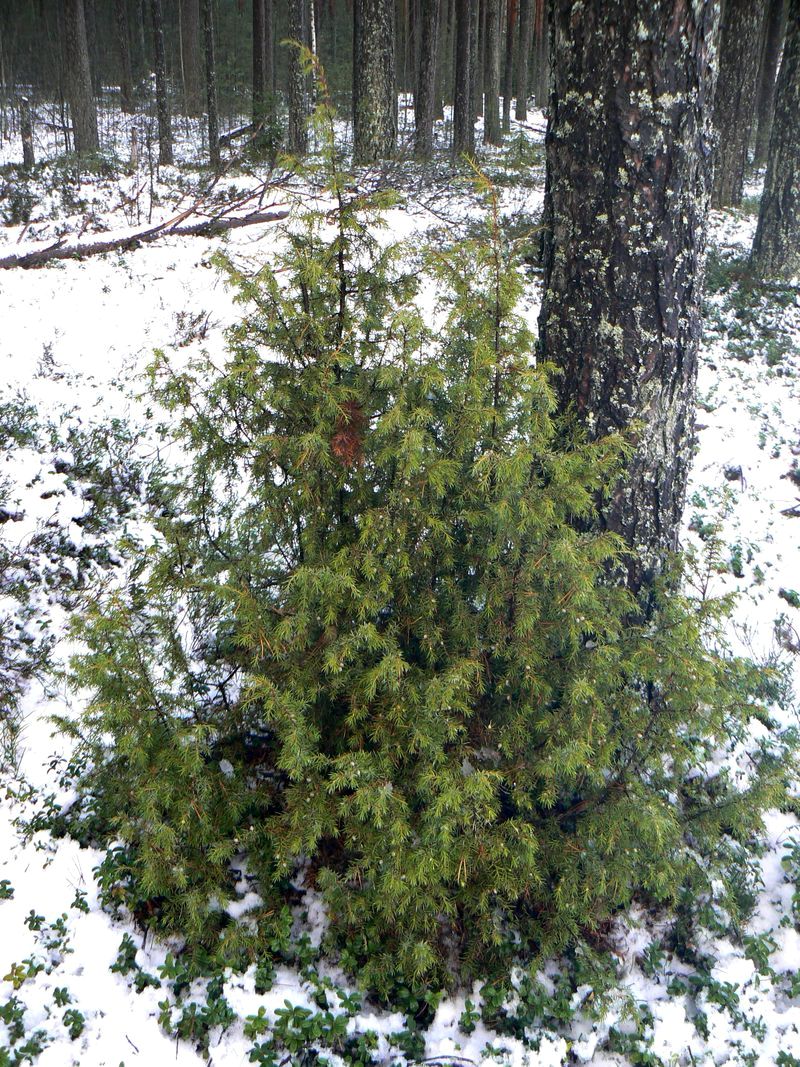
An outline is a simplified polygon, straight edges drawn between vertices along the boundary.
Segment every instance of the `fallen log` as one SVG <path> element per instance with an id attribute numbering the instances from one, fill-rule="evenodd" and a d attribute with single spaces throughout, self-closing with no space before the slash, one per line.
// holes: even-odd
<path id="1" fill-rule="evenodd" d="M 230 146 L 234 140 L 238 139 L 255 131 L 258 128 L 256 123 L 250 123 L 231 130 L 220 136 L 219 141 L 221 147 Z"/>
<path id="2" fill-rule="evenodd" d="M 289 211 L 255 211 L 241 216 L 222 215 L 194 223 L 174 224 L 173 220 L 167 223 L 120 237 L 94 241 L 68 244 L 61 241 L 47 247 L 30 252 L 11 254 L 0 258 L 0 269 L 11 269 L 15 268 L 32 269 L 41 267 L 54 260 L 77 259 L 122 249 L 132 249 L 171 236 L 210 236 L 247 226 L 279 221 L 288 217 Z"/>

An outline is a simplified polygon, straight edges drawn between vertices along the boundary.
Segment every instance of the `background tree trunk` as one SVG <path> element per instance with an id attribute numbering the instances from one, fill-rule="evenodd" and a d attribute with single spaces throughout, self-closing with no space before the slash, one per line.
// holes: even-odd
<path id="1" fill-rule="evenodd" d="M 100 95 L 102 90 L 102 81 L 100 61 L 100 51 L 97 26 L 97 16 L 95 4 L 95 0 L 84 0 L 84 13 L 91 79 L 93 93 L 96 97 Z"/>
<path id="2" fill-rule="evenodd" d="M 472 42 L 470 0 L 456 0 L 455 15 L 456 20 L 454 64 L 455 68 L 453 114 L 453 152 L 455 156 L 474 153 L 474 126 L 471 87 L 471 46 Z"/>
<path id="3" fill-rule="evenodd" d="M 433 149 L 433 132 L 435 105 L 437 57 L 438 53 L 441 0 L 421 0 L 420 19 L 420 45 L 419 66 L 415 104 L 415 155 L 420 159 L 427 159 L 431 157 Z"/>
<path id="4" fill-rule="evenodd" d="M 785 27 L 785 0 L 770 0 L 765 18 L 764 39 L 759 76 L 756 110 L 757 131 L 754 152 L 754 164 L 759 165 L 764 163 L 767 156 L 774 106 L 776 77 Z"/>
<path id="5" fill-rule="evenodd" d="M 726 0 L 723 11 L 720 41 L 719 75 L 714 102 L 714 122 L 717 140 L 712 199 L 713 207 L 736 206 L 741 204 L 760 55 L 761 29 L 764 12 L 763 5 L 755 0 Z"/>
<path id="6" fill-rule="evenodd" d="M 35 165 L 35 157 L 33 137 L 33 127 L 29 100 L 23 96 L 20 100 L 20 128 L 23 152 L 23 167 L 29 169 Z"/>
<path id="7" fill-rule="evenodd" d="M 267 100 L 271 93 L 271 86 L 267 82 L 267 58 L 266 54 L 267 36 L 267 20 L 266 0 L 252 0 L 252 115 L 254 124 L 264 122 L 267 112 Z"/>
<path id="8" fill-rule="evenodd" d="M 309 100 L 306 81 L 298 48 L 293 45 L 289 47 L 287 68 L 288 84 L 288 120 L 287 143 L 288 150 L 295 155 L 303 155 L 308 149 L 308 135 L 307 122 L 309 111 Z M 289 0 L 289 15 L 288 32 L 290 40 L 305 44 L 308 34 L 308 0 Z"/>
<path id="9" fill-rule="evenodd" d="M 482 54 L 485 26 L 485 0 L 473 0 L 470 6 L 469 15 L 469 32 L 470 42 L 469 46 L 470 64 L 470 103 L 473 126 L 477 118 L 484 116 L 484 71 Z"/>
<path id="10" fill-rule="evenodd" d="M 203 111 L 200 46 L 200 0 L 180 0 L 180 36 L 182 81 L 185 114 L 198 117 Z"/>
<path id="11" fill-rule="evenodd" d="M 550 40 L 549 3 L 545 0 L 534 0 L 536 9 L 534 22 L 535 44 L 533 91 L 536 107 L 542 110 L 546 109 L 548 101 L 550 77 Z"/>
<path id="12" fill-rule="evenodd" d="M 115 13 L 117 44 L 120 74 L 120 102 L 122 111 L 129 114 L 134 112 L 132 70 L 127 5 L 126 0 L 115 0 Z"/>
<path id="13" fill-rule="evenodd" d="M 499 98 L 500 92 L 500 41 L 502 0 L 487 0 L 486 39 L 486 76 L 484 114 L 484 139 L 487 144 L 499 145 L 502 141 Z"/>
<path id="14" fill-rule="evenodd" d="M 173 164 L 173 153 L 171 119 L 167 91 L 164 34 L 161 0 L 151 0 L 151 12 L 153 31 L 157 112 L 158 119 L 159 163 L 163 165 Z"/>
<path id="15" fill-rule="evenodd" d="M 99 150 L 99 142 L 96 107 L 93 93 L 84 12 L 83 0 L 64 0 L 65 53 L 67 73 L 67 91 L 72 121 L 75 151 L 79 154 L 89 154 Z"/>
<path id="16" fill-rule="evenodd" d="M 710 170 L 707 134 L 713 90 L 711 65 L 717 5 L 689 5 L 681 0 L 587 0 L 578 7 L 570 0 L 554 0 L 553 75 L 546 145 L 547 169 L 544 243 L 545 291 L 539 326 L 542 354 L 563 371 L 557 383 L 561 410 L 574 412 L 592 439 L 617 431 L 630 434 L 632 423 L 640 423 L 624 476 L 608 502 L 600 502 L 600 525 L 621 534 L 642 556 L 628 565 L 627 582 L 635 591 L 656 571 L 665 551 L 676 549 L 692 445 L 705 219 Z"/>
<path id="17" fill-rule="evenodd" d="M 275 17 L 273 0 L 264 0 L 265 23 L 264 46 L 264 74 L 265 90 L 267 94 L 270 111 L 274 112 L 275 103 L 274 98 L 276 89 L 275 66 Z"/>
<path id="18" fill-rule="evenodd" d="M 527 121 L 527 101 L 528 93 L 530 56 L 533 37 L 533 12 L 534 0 L 520 0 L 519 21 L 519 30 L 517 40 L 516 82 L 516 99 L 515 116 L 518 121 Z"/>
<path id="19" fill-rule="evenodd" d="M 393 0 L 354 0 L 353 98 L 354 136 L 354 163 L 368 164 L 387 157 L 394 152 L 396 141 L 396 98 L 394 52 L 394 27 L 395 13 Z"/>
<path id="20" fill-rule="evenodd" d="M 209 156 L 212 167 L 218 170 L 220 163 L 219 125 L 217 103 L 217 88 L 213 12 L 213 0 L 202 0 L 202 14 L 208 125 Z"/>
<path id="21" fill-rule="evenodd" d="M 513 90 L 513 81 L 515 46 L 517 22 L 517 0 L 507 0 L 505 64 L 503 78 L 503 93 L 502 126 L 503 133 L 510 133 L 511 125 L 511 105 Z"/>
<path id="22" fill-rule="evenodd" d="M 775 95 L 775 109 L 769 147 L 767 171 L 752 255 L 752 264 L 760 275 L 787 274 L 800 270 L 800 0 L 789 0 L 785 44 Z"/>

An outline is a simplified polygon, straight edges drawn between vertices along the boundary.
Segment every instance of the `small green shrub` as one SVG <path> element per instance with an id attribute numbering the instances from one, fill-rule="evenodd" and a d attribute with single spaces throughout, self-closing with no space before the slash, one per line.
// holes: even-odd
<path id="1" fill-rule="evenodd" d="M 325 946 L 365 983 L 409 1013 L 405 1052 L 420 1055 L 419 1020 L 434 1010 L 431 990 L 465 977 L 507 973 L 510 963 L 598 936 L 607 917 L 638 894 L 672 900 L 689 877 L 711 883 L 724 860 L 717 842 L 752 835 L 763 807 L 784 788 L 780 743 L 753 752 L 746 785 L 730 769 L 709 769 L 712 752 L 737 745 L 754 710 L 752 672 L 723 654 L 725 603 L 691 601 L 666 582 L 655 590 L 648 618 L 608 576 L 623 550 L 617 538 L 591 528 L 597 496 L 614 483 L 625 446 L 617 436 L 590 444 L 566 439 L 557 418 L 549 368 L 535 364 L 531 334 L 516 311 L 522 280 L 503 242 L 493 190 L 484 185 L 489 208 L 483 231 L 447 249 L 418 253 L 376 238 L 392 197 L 354 192 L 334 150 L 330 110 L 322 104 L 315 120 L 327 152 L 306 177 L 320 183 L 320 209 L 297 211 L 272 262 L 252 276 L 218 260 L 246 312 L 229 334 L 229 354 L 221 369 L 205 358 L 179 372 L 161 355 L 152 368 L 155 395 L 174 415 L 191 463 L 159 522 L 159 542 L 131 562 L 128 586 L 86 609 L 74 628 L 88 651 L 75 662 L 75 680 L 94 694 L 87 715 L 73 730 L 87 753 L 80 788 L 120 840 L 99 870 L 103 899 L 126 907 L 144 924 L 185 936 L 191 953 L 288 955 L 286 909 L 299 870 L 322 893 L 330 922 Z M 231 865 L 244 852 L 265 901 L 249 930 L 222 910 L 236 889 Z M 295 1045 L 341 1018 L 294 1009 L 277 1024 L 281 1041 Z M 188 985 L 189 965 L 173 960 L 162 974 L 176 992 Z M 439 293 L 435 330 L 422 321 L 422 288 Z M 204 1020 L 175 1021 L 166 1007 L 165 1024 L 196 1039 Z M 531 982 L 529 1011 L 556 1012 Z M 315 952 L 299 943 L 293 958 L 307 968 Z"/>

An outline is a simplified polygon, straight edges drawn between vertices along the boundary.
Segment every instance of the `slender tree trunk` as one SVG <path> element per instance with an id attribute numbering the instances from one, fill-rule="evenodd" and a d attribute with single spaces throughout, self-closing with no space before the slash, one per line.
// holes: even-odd
<path id="1" fill-rule="evenodd" d="M 658 568 L 665 552 L 676 549 L 693 440 L 694 406 L 707 191 L 710 180 L 709 125 L 713 90 L 711 60 L 717 15 L 715 4 L 688 4 L 683 0 L 653 0 L 645 6 L 636 0 L 554 0 L 553 75 L 546 146 L 547 164 L 544 255 L 545 291 L 539 326 L 542 355 L 563 371 L 557 382 L 561 410 L 574 412 L 592 440 L 614 432 L 630 433 L 638 421 L 624 477 L 607 501 L 600 502 L 600 525 L 621 535 L 641 556 L 628 564 L 627 584 L 637 591 Z"/>
<path id="2" fill-rule="evenodd" d="M 530 58 L 533 36 L 533 14 L 534 0 L 520 0 L 519 27 L 517 42 L 517 50 L 516 101 L 515 116 L 518 121 L 527 121 L 527 99 L 528 95 Z"/>
<path id="3" fill-rule="evenodd" d="M 99 142 L 96 105 L 93 94 L 83 0 L 64 0 L 64 12 L 65 54 L 67 71 L 67 91 L 72 121 L 75 151 L 79 154 L 89 154 L 99 150 Z"/>
<path id="4" fill-rule="evenodd" d="M 757 131 L 754 152 L 754 163 L 761 166 L 767 157 L 774 106 L 776 79 L 785 26 L 785 0 L 770 0 L 765 19 L 764 40 L 759 77 L 756 110 Z"/>
<path id="5" fill-rule="evenodd" d="M 533 91 L 536 107 L 542 110 L 546 110 L 549 94 L 550 72 L 550 44 L 549 3 L 545 0 L 535 0 L 536 10 L 534 23 L 535 35 L 535 53 Z"/>
<path id="6" fill-rule="evenodd" d="M 117 46 L 120 74 L 120 99 L 122 111 L 129 114 L 134 112 L 130 41 L 126 0 L 115 0 L 115 9 L 117 40 Z"/>
<path id="7" fill-rule="evenodd" d="M 203 109 L 203 100 L 201 70 L 200 33 L 200 0 L 180 0 L 180 35 L 181 63 L 184 109 L 186 114 L 192 116 L 200 116 Z"/>
<path id="8" fill-rule="evenodd" d="M 800 272 L 800 0 L 788 0 L 788 13 L 784 51 L 775 93 L 775 107 L 769 146 L 766 178 L 752 254 L 753 268 L 761 275 L 787 275 Z"/>
<path id="9" fill-rule="evenodd" d="M 462 154 L 474 154 L 474 125 L 471 92 L 471 50 L 472 38 L 471 29 L 470 0 L 456 0 L 455 9 L 455 33 L 453 127 L 453 152 L 456 157 Z"/>
<path id="10" fill-rule="evenodd" d="M 267 90 L 266 83 L 266 58 L 265 54 L 266 36 L 266 19 L 265 0 L 252 0 L 252 115 L 254 123 L 260 123 L 265 119 Z"/>
<path id="11" fill-rule="evenodd" d="M 726 0 L 723 10 L 720 44 L 719 75 L 714 104 L 714 122 L 717 138 L 717 146 L 712 196 L 712 204 L 716 207 L 741 205 L 758 70 L 762 20 L 764 12 L 763 5 L 752 0 Z"/>
<path id="12" fill-rule="evenodd" d="M 302 155 L 308 150 L 308 134 L 307 123 L 309 112 L 309 101 L 307 82 L 298 48 L 293 44 L 288 51 L 287 73 L 288 79 L 288 119 L 287 142 L 288 150 L 295 155 Z M 289 17 L 288 30 L 290 40 L 305 44 L 308 34 L 308 0 L 289 0 L 288 13 Z"/>
<path id="13" fill-rule="evenodd" d="M 264 75 L 265 91 L 268 95 L 268 100 L 271 111 L 274 111 L 274 98 L 276 90 L 275 65 L 275 28 L 274 23 L 275 17 L 273 0 L 264 0 Z"/>
<path id="14" fill-rule="evenodd" d="M 513 90 L 514 59 L 517 23 L 517 0 L 507 0 L 505 65 L 503 79 L 503 94 L 502 125 L 503 133 L 510 133 L 511 125 L 511 105 Z"/>
<path id="15" fill-rule="evenodd" d="M 157 113 L 158 120 L 159 162 L 162 166 L 173 164 L 173 152 L 171 118 L 167 92 L 166 67 L 163 20 L 161 0 L 151 0 L 151 14 L 153 30 Z"/>
<path id="16" fill-rule="evenodd" d="M 23 167 L 26 169 L 32 168 L 35 164 L 35 158 L 33 136 L 33 127 L 29 100 L 24 96 L 20 98 L 20 124 L 23 153 Z"/>
<path id="17" fill-rule="evenodd" d="M 202 0 L 202 14 L 208 125 L 209 156 L 212 167 L 218 169 L 220 165 L 220 154 L 215 51 L 213 13 L 213 0 Z"/>
<path id="18" fill-rule="evenodd" d="M 450 100 L 450 91 L 454 82 L 453 43 L 455 32 L 455 0 L 440 0 L 442 7 L 442 15 L 443 21 L 441 29 L 444 39 L 439 60 L 437 64 L 435 114 L 435 119 L 444 119 L 445 96 Z"/>
<path id="19" fill-rule="evenodd" d="M 353 98 L 354 136 L 354 161 L 358 164 L 368 164 L 389 156 L 395 151 L 396 137 L 396 97 L 394 59 L 394 5 L 392 0 L 354 0 Z"/>
<path id="20" fill-rule="evenodd" d="M 500 47 L 502 0 L 487 0 L 486 43 L 486 67 L 484 139 L 487 144 L 499 145 L 502 141 L 499 97 L 500 93 Z"/>
<path id="21" fill-rule="evenodd" d="M 470 37 L 470 95 L 473 125 L 476 120 L 484 115 L 484 68 L 482 58 L 482 54 L 485 26 L 485 0 L 473 0 L 470 6 L 470 25 L 469 29 Z"/>
<path id="22" fill-rule="evenodd" d="M 427 159 L 431 157 L 433 149 L 433 133 L 436 91 L 436 72 L 438 49 L 441 0 L 421 0 L 420 23 L 420 47 L 419 70 L 415 103 L 415 155 L 421 159 Z"/>

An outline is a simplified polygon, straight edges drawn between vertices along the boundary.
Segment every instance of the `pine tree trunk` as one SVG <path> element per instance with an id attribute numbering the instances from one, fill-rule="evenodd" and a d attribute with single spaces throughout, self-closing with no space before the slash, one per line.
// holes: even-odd
<path id="1" fill-rule="evenodd" d="M 75 151 L 79 154 L 89 154 L 99 150 L 99 142 L 96 107 L 93 93 L 84 12 L 83 0 L 64 0 L 65 53 L 67 73 L 67 91 L 72 121 Z"/>
<path id="2" fill-rule="evenodd" d="M 499 97 L 500 93 L 500 37 L 502 0 L 487 0 L 486 41 L 486 70 L 484 132 L 484 141 L 489 144 L 498 145 L 502 142 Z"/>
<path id="3" fill-rule="evenodd" d="M 183 95 L 185 114 L 198 117 L 203 112 L 200 42 L 200 0 L 180 0 L 180 37 Z"/>
<path id="4" fill-rule="evenodd" d="M 442 21 L 440 29 L 440 37 L 443 36 L 443 43 L 437 65 L 435 108 L 435 119 L 444 119 L 444 112 L 445 96 L 450 100 L 450 90 L 454 83 L 453 45 L 455 33 L 455 0 L 440 0 Z"/>
<path id="5" fill-rule="evenodd" d="M 308 134 L 307 123 L 309 112 L 309 102 L 306 79 L 298 49 L 295 45 L 291 45 L 288 51 L 287 73 L 288 79 L 288 118 L 287 145 L 289 152 L 299 156 L 308 150 Z M 288 31 L 290 40 L 304 44 L 308 34 L 308 0 L 289 0 L 289 16 Z"/>
<path id="6" fill-rule="evenodd" d="M 419 67 L 415 105 L 415 155 L 420 159 L 429 159 L 433 151 L 433 134 L 436 88 L 436 72 L 439 36 L 441 0 L 422 0 L 420 14 L 420 46 Z"/>
<path id="7" fill-rule="evenodd" d="M 96 13 L 95 0 L 84 0 L 84 14 L 93 93 L 96 97 L 100 95 L 102 88 L 102 83 Z"/>
<path id="8" fill-rule="evenodd" d="M 469 20 L 470 48 L 470 103 L 473 125 L 478 118 L 484 115 L 484 66 L 482 56 L 485 26 L 485 6 L 486 0 L 473 0 L 470 9 Z"/>
<path id="9" fill-rule="evenodd" d="M 504 65 L 502 124 L 503 133 L 510 133 L 511 125 L 511 103 L 513 91 L 513 81 L 515 46 L 517 23 L 517 0 L 507 0 L 506 35 L 505 66 Z"/>
<path id="10" fill-rule="evenodd" d="M 33 127 L 29 100 L 23 96 L 20 100 L 20 128 L 23 152 L 23 167 L 30 170 L 35 164 L 35 157 L 33 135 Z"/>
<path id="11" fill-rule="evenodd" d="M 757 131 L 754 152 L 754 164 L 761 165 L 766 161 L 774 107 L 776 78 L 785 26 L 785 0 L 770 0 L 765 18 L 764 45 L 762 50 L 756 109 Z"/>
<path id="12" fill-rule="evenodd" d="M 117 37 L 117 49 L 119 61 L 120 77 L 120 101 L 122 111 L 129 114 L 134 112 L 130 41 L 126 0 L 115 0 L 115 13 Z"/>
<path id="13" fill-rule="evenodd" d="M 455 49 L 454 64 L 455 68 L 453 114 L 453 154 L 457 157 L 463 154 L 474 154 L 474 127 L 471 92 L 471 45 L 472 41 L 471 28 L 470 0 L 456 0 L 455 13 Z"/>
<path id="14" fill-rule="evenodd" d="M 547 0 L 535 0 L 536 7 L 535 22 L 535 53 L 533 90 L 536 107 L 542 110 L 546 110 L 549 94 L 550 72 L 550 40 L 549 7 Z"/>
<path id="15" fill-rule="evenodd" d="M 153 30 L 157 113 L 158 120 L 159 162 L 162 166 L 173 164 L 173 153 L 171 119 L 167 92 L 166 67 L 163 20 L 161 0 L 151 0 L 151 14 Z"/>
<path id="16" fill-rule="evenodd" d="M 533 36 L 533 9 L 535 0 L 520 0 L 519 29 L 517 41 L 516 82 L 516 101 L 515 116 L 518 121 L 527 121 L 527 99 L 528 95 L 530 58 Z"/>
<path id="17" fill-rule="evenodd" d="M 570 0 L 555 0 L 553 7 L 553 76 L 546 146 L 547 166 L 544 243 L 545 292 L 539 325 L 542 354 L 564 372 L 556 382 L 561 410 L 574 412 L 592 439 L 639 424 L 624 477 L 607 502 L 600 502 L 601 525 L 622 535 L 641 555 L 642 563 L 631 562 L 625 579 L 635 591 L 658 569 L 664 553 L 676 548 L 692 446 L 705 220 L 710 172 L 708 144 L 713 83 L 710 61 L 716 21 L 715 4 L 688 5 L 682 0 L 656 0 L 645 6 L 634 0 L 586 0 L 579 8 Z"/>
<path id="18" fill-rule="evenodd" d="M 723 11 L 720 41 L 719 73 L 714 103 L 714 121 L 717 143 L 712 194 L 713 207 L 739 206 L 742 200 L 744 179 L 758 72 L 763 6 L 753 0 L 726 0 Z"/>
<path id="19" fill-rule="evenodd" d="M 266 19 L 265 0 L 252 0 L 252 115 L 254 123 L 259 123 L 264 120 L 266 112 L 266 58 L 265 54 L 266 36 Z"/>
<path id="20" fill-rule="evenodd" d="M 789 0 L 784 51 L 775 93 L 775 107 L 769 146 L 766 178 L 752 254 L 753 267 L 761 275 L 790 275 L 800 271 L 800 0 Z"/>
<path id="21" fill-rule="evenodd" d="M 396 99 L 394 49 L 394 3 L 390 0 L 355 0 L 354 12 L 353 95 L 354 138 L 354 163 L 369 164 L 394 154 L 396 140 Z"/>
<path id="22" fill-rule="evenodd" d="M 274 110 L 274 101 L 276 89 L 275 64 L 275 28 L 274 21 L 275 17 L 273 0 L 264 0 L 265 31 L 264 36 L 264 81 L 270 109 Z"/>
<path id="23" fill-rule="evenodd" d="M 213 0 L 202 0 L 202 16 L 208 125 L 209 156 L 212 167 L 218 170 L 220 163 L 219 124 L 218 117 L 216 71 L 213 14 Z"/>

